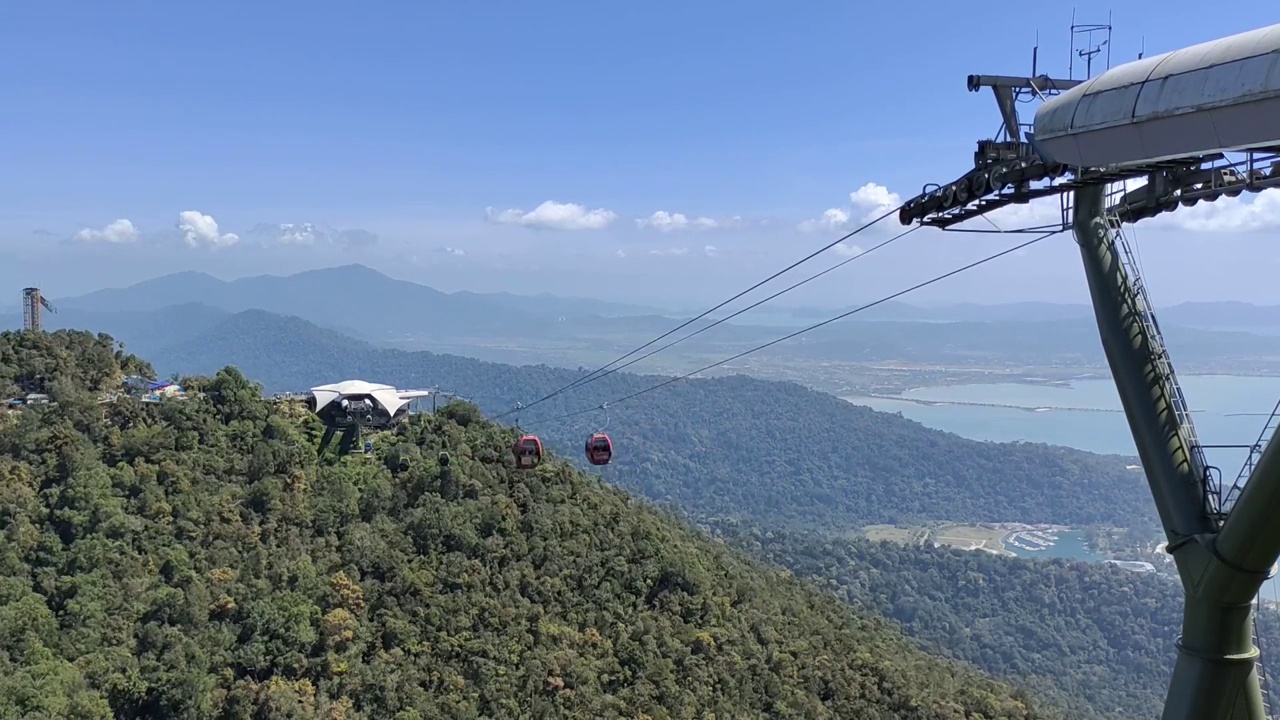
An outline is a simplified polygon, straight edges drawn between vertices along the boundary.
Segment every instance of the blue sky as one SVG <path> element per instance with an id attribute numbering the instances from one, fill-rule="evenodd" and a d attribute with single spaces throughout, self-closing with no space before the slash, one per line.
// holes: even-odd
<path id="1" fill-rule="evenodd" d="M 991 97 L 964 91 L 966 73 L 1024 73 L 1039 29 L 1042 70 L 1065 75 L 1070 4 L 1024 4 L 993 39 L 994 9 L 933 0 L 907 4 L 741 2 L 545 3 L 227 2 L 199 6 L 152 2 L 11 3 L 0 11 L 0 76 L 7 111 L 0 113 L 0 264 L 7 268 L 0 293 L 37 283 L 55 297 L 190 268 L 228 277 L 293 271 L 355 261 L 444 289 L 542 291 L 638 300 L 717 301 L 842 233 L 797 226 L 834 208 L 856 219 L 886 196 L 869 183 L 906 198 L 927 182 L 949 181 L 967 167 L 975 139 L 993 134 L 999 124 Z M 1159 301 L 1225 297 L 1267 302 L 1280 255 L 1265 235 L 1271 216 L 1253 212 L 1243 232 L 1188 232 L 1196 217 L 1140 232 L 1141 242 L 1160 245 L 1143 256 Z M 888 293 L 1012 243 L 1011 239 L 923 234 L 835 273 L 796 301 L 838 304 Z M 941 285 L 920 300 L 1086 300 L 1071 240 L 1064 238 Z M 1113 61 L 1133 59 L 1144 35 L 1151 54 L 1271 23 L 1263 3 L 1171 1 L 1156 15 L 1128 7 L 1116 10 Z M 1082 1 L 1075 4 L 1080 21 L 1106 21 L 1107 3 Z M 267 231 L 262 225 L 308 222 L 327 229 L 310 233 Z M 635 221 L 668 212 L 661 230 Z M 572 206 L 529 214 L 548 200 Z"/>

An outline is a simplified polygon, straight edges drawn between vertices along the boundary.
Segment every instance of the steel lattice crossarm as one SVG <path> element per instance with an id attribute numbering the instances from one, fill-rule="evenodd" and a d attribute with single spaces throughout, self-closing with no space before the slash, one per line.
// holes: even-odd
<path id="1" fill-rule="evenodd" d="M 899 212 L 900 222 L 905 225 L 915 222 L 945 230 L 1008 205 L 1025 204 L 1037 199 L 1067 195 L 1080 188 L 1121 182 L 1142 181 L 1142 185 L 1128 192 L 1115 210 L 1124 222 L 1134 222 L 1204 201 L 1212 202 L 1222 197 L 1236 197 L 1245 192 L 1256 193 L 1269 188 L 1280 187 L 1280 148 L 1264 148 L 1230 157 L 1220 153 L 1188 161 L 1173 161 L 1120 169 L 1068 169 L 1055 178 L 1049 176 L 1045 163 L 1036 156 L 1019 162 L 1008 179 L 997 175 L 1001 190 L 989 189 L 986 195 L 962 194 L 964 202 L 952 199 L 950 206 L 944 203 L 956 191 L 936 188 L 908 201 Z M 1038 232 L 1047 228 L 1036 226 L 1012 230 L 1018 232 Z M 969 173 L 970 181 L 982 175 Z M 1037 188 L 1032 183 L 1047 181 Z"/>
<path id="2" fill-rule="evenodd" d="M 1003 128 L 995 139 L 979 141 L 972 169 L 951 182 L 929 185 L 900 209 L 899 221 L 906 226 L 914 222 L 945 229 L 1005 206 L 1068 193 L 1086 186 L 1145 179 L 1149 196 L 1133 196 L 1127 204 L 1141 206 L 1122 211 L 1121 218 L 1129 222 L 1195 203 L 1280 186 L 1280 24 L 1122 65 L 1087 81 L 1053 79 L 1047 76 L 1023 77 L 969 75 L 966 85 L 972 91 L 991 86 L 1001 114 Z M 1019 100 L 1042 99 L 1033 124 L 1023 124 L 1016 111 Z M 1227 152 L 1242 153 L 1232 160 Z"/>

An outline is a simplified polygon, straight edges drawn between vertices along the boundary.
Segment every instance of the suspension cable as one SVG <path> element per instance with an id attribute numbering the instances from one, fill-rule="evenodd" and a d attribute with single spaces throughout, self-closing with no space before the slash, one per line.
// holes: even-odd
<path id="1" fill-rule="evenodd" d="M 759 351 L 910 293 L 1025 248 L 1062 232 L 1059 228 L 1039 236 L 912 286 L 783 336 L 685 374 L 668 379 L 618 399 L 608 401 L 608 406 L 634 399 L 650 392 Z M 527 424 L 539 424 L 573 417 L 598 410 L 602 405 L 597 405 L 586 409 L 567 413 L 557 416 L 539 419 Z"/>
<path id="2" fill-rule="evenodd" d="M 630 366 L 717 326 L 833 271 L 878 249 L 886 246 L 920 229 L 923 226 L 917 225 L 868 249 L 850 257 L 830 267 L 739 310 L 704 327 L 611 369 L 583 383 L 579 387 L 625 369 Z"/>
<path id="3" fill-rule="evenodd" d="M 897 212 L 901 207 L 890 210 L 867 222 L 810 254 L 709 309 L 655 338 L 576 380 L 526 405 L 521 409 L 528 409 L 578 386 L 594 380 L 598 374 L 606 370 L 611 366 L 628 358 L 655 343 L 667 337 L 764 285 L 824 252 L 849 239 Z M 517 411 L 513 409 L 494 416 L 494 420 L 500 419 Z"/>

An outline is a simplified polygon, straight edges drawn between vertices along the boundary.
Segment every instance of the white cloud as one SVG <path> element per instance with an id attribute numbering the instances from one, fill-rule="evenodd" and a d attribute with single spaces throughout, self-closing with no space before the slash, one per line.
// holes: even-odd
<path id="1" fill-rule="evenodd" d="M 890 191 L 884 186 L 874 183 L 867 183 L 850 194 L 850 208 L 833 208 L 826 210 L 820 218 L 807 220 L 798 225 L 798 229 L 805 232 L 824 229 L 829 230 L 840 229 L 855 223 L 862 224 L 870 221 L 898 207 L 902 202 L 899 195 Z"/>
<path id="2" fill-rule="evenodd" d="M 717 248 L 713 245 L 706 245 L 703 250 L 705 255 L 712 257 L 715 257 L 718 253 Z"/>
<path id="3" fill-rule="evenodd" d="M 613 211 L 601 208 L 590 210 L 581 205 L 570 203 L 561 203 L 548 200 L 529 212 L 517 209 L 498 211 L 491 207 L 486 209 L 486 218 L 489 222 L 501 224 L 511 224 L 534 228 L 558 230 L 599 230 L 608 227 L 617 217 Z"/>
<path id="4" fill-rule="evenodd" d="M 283 223 L 275 227 L 277 234 L 275 239 L 277 243 L 288 245 L 311 245 L 315 239 L 315 232 L 311 225 L 307 223 L 296 225 L 292 223 Z"/>
<path id="5" fill-rule="evenodd" d="M 641 229 L 653 229 L 663 232 L 669 232 L 688 229 L 710 230 L 735 226 L 741 223 L 741 218 L 736 216 L 727 220 L 719 220 L 708 217 L 697 217 L 691 218 L 681 213 L 671 213 L 667 211 L 660 210 L 645 218 L 635 219 L 636 226 Z"/>
<path id="6" fill-rule="evenodd" d="M 627 256 L 626 252 L 622 249 L 618 249 L 615 253 L 616 257 L 621 258 L 626 258 Z"/>
<path id="7" fill-rule="evenodd" d="M 117 219 L 101 229 L 84 228 L 76 234 L 75 239 L 85 242 L 104 242 L 114 244 L 132 243 L 138 239 L 139 235 L 138 231 L 129 219 Z"/>
<path id="8" fill-rule="evenodd" d="M 233 233 L 220 233 L 217 222 L 210 216 L 194 210 L 180 212 L 177 227 L 183 234 L 184 241 L 190 247 L 206 246 L 216 248 L 232 246 L 239 242 L 239 236 Z"/>
<path id="9" fill-rule="evenodd" d="M 249 230 L 246 234 L 248 238 L 267 244 L 272 244 L 308 247 L 323 244 L 352 248 L 369 246 L 377 243 L 378 235 L 362 229 L 339 230 L 307 222 L 302 223 L 260 223 Z"/>
<path id="10" fill-rule="evenodd" d="M 837 208 L 825 210 L 821 218 L 815 219 L 809 219 L 802 222 L 797 226 L 800 231 L 805 232 L 809 232 L 817 230 L 828 229 L 834 230 L 842 227 L 848 224 L 850 216 L 847 211 Z"/>
<path id="11" fill-rule="evenodd" d="M 883 214 L 898 207 L 903 202 L 897 193 L 890 192 L 886 187 L 873 183 L 868 183 L 850 194 L 851 203 L 853 207 L 864 212 L 864 220 Z"/>
<path id="12" fill-rule="evenodd" d="M 443 246 L 437 249 L 444 253 L 455 256 L 465 256 L 466 254 L 465 250 L 448 246 Z"/>
<path id="13" fill-rule="evenodd" d="M 651 249 L 648 254 L 659 256 L 681 256 L 688 253 L 690 249 L 683 247 L 678 248 Z"/>
<path id="14" fill-rule="evenodd" d="M 841 242 L 834 246 L 833 250 L 835 254 L 848 257 L 860 255 L 864 252 L 859 246 Z"/>

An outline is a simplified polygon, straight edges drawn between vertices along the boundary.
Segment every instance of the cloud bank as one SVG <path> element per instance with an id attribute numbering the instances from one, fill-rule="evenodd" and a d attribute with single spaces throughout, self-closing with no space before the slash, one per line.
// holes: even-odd
<path id="1" fill-rule="evenodd" d="M 266 245 L 297 246 L 302 247 L 335 246 L 345 248 L 361 248 L 375 245 L 379 239 L 376 234 L 362 229 L 337 229 L 308 222 L 300 223 L 259 223 L 248 231 L 247 238 Z"/>
<path id="2" fill-rule="evenodd" d="M 819 230 L 840 230 L 864 224 L 899 207 L 902 202 L 901 196 L 876 183 L 867 183 L 851 193 L 849 206 L 826 209 L 820 217 L 803 221 L 796 226 L 802 232 L 811 232 Z"/>
<path id="3" fill-rule="evenodd" d="M 602 208 L 589 210 L 584 206 L 573 203 L 564 203 L 548 200 L 529 212 L 518 209 L 512 209 L 497 211 L 492 207 L 486 208 L 486 218 L 490 223 L 515 225 L 546 230 L 601 230 L 609 226 L 616 220 L 617 216 L 613 211 Z"/>
<path id="4" fill-rule="evenodd" d="M 742 218 L 738 216 L 722 220 L 701 216 L 691 218 L 681 213 L 673 213 L 659 209 L 646 218 L 639 218 L 635 220 L 636 227 L 640 229 L 650 229 L 665 233 L 686 230 L 703 230 L 722 229 L 742 225 Z"/>
<path id="5" fill-rule="evenodd" d="M 236 233 L 221 233 L 218 224 L 213 217 L 195 210 L 189 210 L 179 213 L 177 228 L 182 234 L 184 242 L 190 247 L 207 247 L 216 249 L 234 246 L 239 242 L 240 238 Z"/>
<path id="6" fill-rule="evenodd" d="M 99 229 L 84 228 L 76 233 L 75 239 L 82 242 L 99 242 L 113 244 L 123 244 L 135 242 L 139 237 L 139 232 L 129 219 L 118 219 Z"/>

